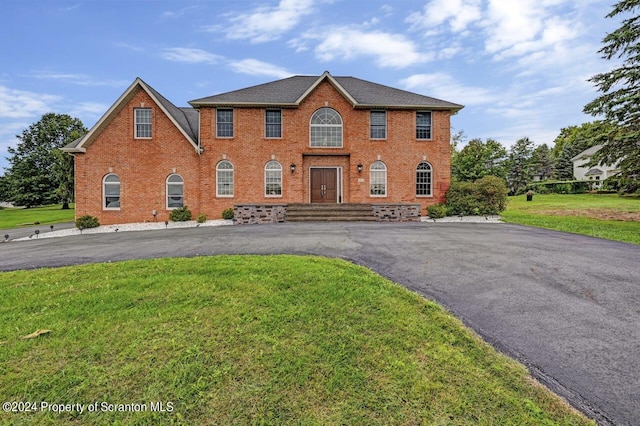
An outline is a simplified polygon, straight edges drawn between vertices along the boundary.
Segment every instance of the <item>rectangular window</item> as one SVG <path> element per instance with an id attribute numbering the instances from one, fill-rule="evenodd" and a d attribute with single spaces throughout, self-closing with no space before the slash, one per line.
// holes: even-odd
<path id="1" fill-rule="evenodd" d="M 370 116 L 370 139 L 386 139 L 387 135 L 386 116 L 386 111 L 371 111 Z"/>
<path id="2" fill-rule="evenodd" d="M 269 110 L 269 109 L 265 111 L 265 138 L 282 138 L 282 110 Z"/>
<path id="3" fill-rule="evenodd" d="M 233 127 L 233 109 L 216 109 L 216 136 L 220 138 L 231 138 L 234 136 Z"/>
<path id="4" fill-rule="evenodd" d="M 152 113 L 151 108 L 134 108 L 135 116 L 135 138 L 152 138 Z"/>
<path id="5" fill-rule="evenodd" d="M 431 139 L 431 124 L 432 119 L 430 111 L 417 111 L 416 114 L 416 139 Z"/>

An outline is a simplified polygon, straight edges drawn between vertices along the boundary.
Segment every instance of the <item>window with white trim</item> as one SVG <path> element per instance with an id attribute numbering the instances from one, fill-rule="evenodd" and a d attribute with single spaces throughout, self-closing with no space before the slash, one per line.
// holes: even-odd
<path id="1" fill-rule="evenodd" d="M 120 210 L 120 196 L 121 190 L 120 179 L 118 175 L 114 174 L 107 174 L 103 179 L 103 209 L 110 210 Z"/>
<path id="2" fill-rule="evenodd" d="M 432 169 L 431 165 L 427 162 L 422 162 L 417 165 L 416 171 L 416 196 L 432 196 Z"/>
<path id="3" fill-rule="evenodd" d="M 151 108 L 134 108 L 135 122 L 135 138 L 152 138 L 152 112 Z"/>
<path id="4" fill-rule="evenodd" d="M 278 161 L 272 160 L 265 165 L 265 196 L 270 197 L 282 197 L 282 166 Z"/>
<path id="5" fill-rule="evenodd" d="M 216 169 L 216 196 L 221 197 L 232 197 L 234 194 L 234 170 L 233 166 L 231 162 L 227 160 L 222 160 L 217 164 Z"/>
<path id="6" fill-rule="evenodd" d="M 184 206 L 184 183 L 183 179 L 180 175 L 176 174 L 172 174 L 167 177 L 166 183 L 166 195 L 167 199 L 166 203 L 167 209 L 179 208 Z"/>
<path id="7" fill-rule="evenodd" d="M 266 109 L 265 112 L 265 138 L 282 138 L 282 111 L 278 109 Z"/>
<path id="8" fill-rule="evenodd" d="M 431 111 L 417 111 L 416 114 L 416 139 L 427 140 L 432 138 L 431 132 L 432 124 L 432 116 Z"/>
<path id="9" fill-rule="evenodd" d="M 387 195 L 386 186 L 387 188 L 387 169 L 385 164 L 381 161 L 375 161 L 370 167 L 370 195 L 383 197 Z"/>
<path id="10" fill-rule="evenodd" d="M 386 139 L 387 134 L 386 111 L 370 111 L 370 139 Z"/>
<path id="11" fill-rule="evenodd" d="M 310 121 L 310 147 L 343 147 L 343 123 L 341 117 L 337 111 L 331 108 L 323 107 L 314 112 Z"/>
<path id="12" fill-rule="evenodd" d="M 219 138 L 232 138 L 234 135 L 233 124 L 234 117 L 234 113 L 233 109 L 219 108 L 216 111 L 216 136 Z"/>

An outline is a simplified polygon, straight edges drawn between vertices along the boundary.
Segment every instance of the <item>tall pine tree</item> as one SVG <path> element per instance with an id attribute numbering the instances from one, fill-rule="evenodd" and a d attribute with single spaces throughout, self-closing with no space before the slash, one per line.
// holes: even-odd
<path id="1" fill-rule="evenodd" d="M 604 47 L 599 51 L 604 59 L 609 60 L 618 58 L 623 59 L 622 65 L 608 72 L 595 75 L 590 79 L 602 94 L 584 107 L 584 111 L 595 116 L 600 116 L 614 127 L 604 135 L 605 139 L 604 145 L 593 158 L 593 164 L 614 164 L 618 162 L 627 191 L 640 191 L 640 27 L 640 0 L 623 0 L 615 4 L 612 11 L 606 16 L 610 18 L 624 16 L 621 26 L 603 39 Z"/>

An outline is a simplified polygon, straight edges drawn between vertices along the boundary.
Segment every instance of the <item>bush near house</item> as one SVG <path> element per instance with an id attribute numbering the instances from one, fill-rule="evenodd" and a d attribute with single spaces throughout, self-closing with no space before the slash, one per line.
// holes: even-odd
<path id="1" fill-rule="evenodd" d="M 100 226 L 100 224 L 98 218 L 93 216 L 87 215 L 86 215 L 79 217 L 76 221 L 76 227 L 80 229 L 86 229 L 95 228 L 99 226 Z"/>
<path id="2" fill-rule="evenodd" d="M 226 208 L 228 209 L 224 209 L 222 213 L 222 218 L 228 220 L 233 219 L 234 217 L 234 209 L 232 208 Z"/>
<path id="3" fill-rule="evenodd" d="M 447 206 L 444 204 L 436 204 L 427 207 L 427 212 L 429 217 L 433 219 L 444 218 L 447 214 Z"/>
<path id="4" fill-rule="evenodd" d="M 473 182 L 453 182 L 450 187 L 446 195 L 447 215 L 454 215 L 461 214 L 464 215 L 493 215 L 498 214 L 506 208 L 508 191 L 503 179 L 493 176 L 486 176 Z"/>
<path id="5" fill-rule="evenodd" d="M 189 210 L 187 206 L 182 206 L 184 207 L 177 208 L 175 209 L 171 212 L 169 217 L 171 221 L 178 222 L 182 222 L 191 220 L 192 216 L 192 212 Z"/>

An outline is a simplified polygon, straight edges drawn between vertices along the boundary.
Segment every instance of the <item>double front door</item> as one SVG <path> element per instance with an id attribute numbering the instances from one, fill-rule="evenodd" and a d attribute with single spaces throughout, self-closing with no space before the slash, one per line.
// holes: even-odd
<path id="1" fill-rule="evenodd" d="M 337 203 L 338 199 L 338 168 L 310 168 L 311 203 Z"/>

